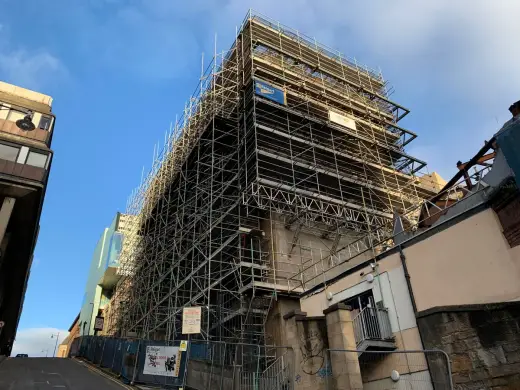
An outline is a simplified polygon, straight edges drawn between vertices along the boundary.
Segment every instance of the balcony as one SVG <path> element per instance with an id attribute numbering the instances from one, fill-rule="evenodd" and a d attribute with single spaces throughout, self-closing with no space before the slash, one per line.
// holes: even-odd
<path id="1" fill-rule="evenodd" d="M 395 342 L 391 328 L 388 312 L 388 309 L 384 308 L 378 308 L 366 307 L 362 310 L 361 310 L 353 320 L 354 330 L 357 348 L 361 355 L 363 351 L 374 350 L 380 351 L 387 350 L 395 350 L 396 348 Z"/>
<path id="2" fill-rule="evenodd" d="M 50 139 L 50 135 L 51 133 L 47 130 L 37 128 L 31 131 L 25 131 L 18 128 L 15 122 L 8 120 L 0 119 L 0 133 L 7 133 L 27 139 L 30 139 L 38 142 L 42 142 L 47 146 Z"/>
<path id="3" fill-rule="evenodd" d="M 43 168 L 25 164 L 18 163 L 13 161 L 10 161 L 0 158 L 0 174 L 4 174 L 18 178 L 21 178 L 36 181 L 43 183 L 46 179 L 47 171 Z"/>

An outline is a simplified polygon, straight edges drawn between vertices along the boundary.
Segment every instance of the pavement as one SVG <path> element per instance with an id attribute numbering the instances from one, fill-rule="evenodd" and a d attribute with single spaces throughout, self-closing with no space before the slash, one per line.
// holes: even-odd
<path id="1" fill-rule="evenodd" d="M 62 358 L 11 358 L 4 361 L 0 364 L 0 390 L 115 390 L 130 389 L 131 387 L 125 385 L 110 377 L 102 372 L 74 359 Z"/>

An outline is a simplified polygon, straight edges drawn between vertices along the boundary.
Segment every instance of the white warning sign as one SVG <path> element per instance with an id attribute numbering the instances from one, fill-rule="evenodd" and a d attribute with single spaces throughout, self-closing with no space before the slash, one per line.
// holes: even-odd
<path id="1" fill-rule="evenodd" d="M 340 114 L 332 111 L 329 111 L 328 113 L 330 121 L 345 127 L 355 130 L 357 129 L 355 120 L 349 116 Z"/>
<path id="2" fill-rule="evenodd" d="M 182 330 L 182 334 L 196 334 L 200 333 L 201 329 L 201 307 L 183 307 Z"/>

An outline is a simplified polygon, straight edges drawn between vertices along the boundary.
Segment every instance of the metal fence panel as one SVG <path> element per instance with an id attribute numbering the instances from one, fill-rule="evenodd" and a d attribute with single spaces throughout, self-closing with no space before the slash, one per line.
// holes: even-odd
<path id="1" fill-rule="evenodd" d="M 73 357 L 78 356 L 79 352 L 80 343 L 81 339 L 79 336 L 78 338 L 76 338 L 72 341 L 71 346 L 69 352 L 69 356 L 67 357 Z"/>
<path id="2" fill-rule="evenodd" d="M 125 341 L 122 339 L 116 339 L 115 350 L 112 366 L 112 371 L 118 374 L 119 376 L 121 373 L 124 354 L 124 347 Z"/>
<path id="3" fill-rule="evenodd" d="M 126 340 L 122 347 L 123 353 L 121 369 L 120 374 L 122 378 L 129 382 L 133 381 L 134 372 L 136 368 L 136 364 L 137 358 L 138 353 L 139 341 L 135 340 Z"/>
<path id="4" fill-rule="evenodd" d="M 77 355 L 103 367 L 109 368 L 115 373 L 120 375 L 126 382 L 157 386 L 164 388 L 177 388 L 185 386 L 193 389 L 204 390 L 293 390 L 294 351 L 290 348 L 282 347 L 267 347 L 256 345 L 203 341 L 191 341 L 181 340 L 173 341 L 129 340 L 114 338 L 91 336 L 85 336 L 77 339 Z"/>
<path id="5" fill-rule="evenodd" d="M 353 390 L 387 390 L 391 389 L 424 390 L 449 390 L 453 389 L 448 355 L 442 351 L 433 350 L 413 351 L 371 351 L 349 350 L 327 350 L 327 361 L 328 372 L 327 381 L 327 390 L 343 389 L 342 383 L 349 382 L 349 388 Z M 430 369 L 433 361 L 436 365 L 436 370 Z"/>
<path id="6" fill-rule="evenodd" d="M 105 340 L 103 352 L 102 357 L 100 364 L 101 367 L 110 368 L 112 368 L 114 360 L 115 353 L 116 343 L 117 340 L 113 338 L 106 338 Z"/>
<path id="7" fill-rule="evenodd" d="M 94 360 L 94 356 L 96 344 L 96 339 L 92 336 L 87 339 L 87 347 L 86 356 L 85 356 L 89 361 L 93 361 Z"/>
<path id="8" fill-rule="evenodd" d="M 95 346 L 93 362 L 95 364 L 100 364 L 104 348 L 105 338 L 103 337 L 99 337 L 96 341 Z"/>

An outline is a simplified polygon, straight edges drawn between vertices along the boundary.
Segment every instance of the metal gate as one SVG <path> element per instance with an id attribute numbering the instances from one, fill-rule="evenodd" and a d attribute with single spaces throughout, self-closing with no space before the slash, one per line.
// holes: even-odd
<path id="1" fill-rule="evenodd" d="M 444 351 L 438 350 L 368 351 L 328 349 L 327 354 L 328 375 L 327 380 L 327 390 L 338 390 L 342 389 L 385 390 L 393 389 L 412 390 L 453 390 L 450 362 L 448 356 Z"/>
<path id="2" fill-rule="evenodd" d="M 264 346 L 257 345 L 199 341 L 192 341 L 190 345 L 190 356 L 186 379 L 186 387 L 190 389 L 203 390 L 293 390 L 294 371 L 294 351 L 288 347 Z"/>

